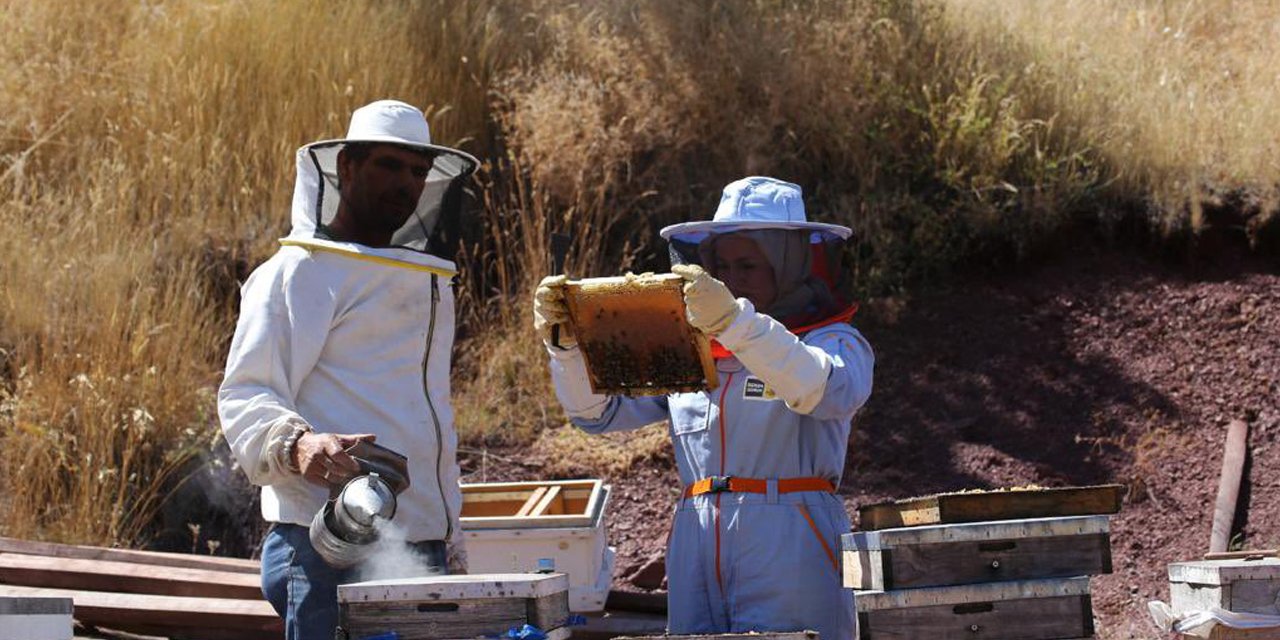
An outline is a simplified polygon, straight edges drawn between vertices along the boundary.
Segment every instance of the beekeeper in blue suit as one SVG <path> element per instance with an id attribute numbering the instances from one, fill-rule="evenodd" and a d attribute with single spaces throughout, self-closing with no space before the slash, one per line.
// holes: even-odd
<path id="1" fill-rule="evenodd" d="M 682 276 L 689 323 L 712 337 L 720 386 L 715 390 L 642 398 L 592 394 L 583 359 L 568 328 L 562 276 L 544 278 L 535 295 L 535 325 L 546 342 L 557 396 L 575 426 L 592 433 L 626 430 L 668 419 L 684 496 L 677 503 L 667 556 L 669 629 L 672 634 L 815 630 L 826 640 L 855 638 L 856 618 L 852 592 L 842 587 L 838 541 L 851 526 L 837 490 L 843 472 L 852 418 L 871 393 L 874 356 L 868 343 L 850 322 L 856 308 L 844 295 L 838 261 L 840 245 L 851 236 L 850 228 L 807 221 L 799 186 L 771 178 L 751 177 L 727 185 L 713 220 L 667 226 L 660 233 L 670 244 L 674 272 Z M 561 325 L 559 340 L 552 345 L 552 326 Z"/>

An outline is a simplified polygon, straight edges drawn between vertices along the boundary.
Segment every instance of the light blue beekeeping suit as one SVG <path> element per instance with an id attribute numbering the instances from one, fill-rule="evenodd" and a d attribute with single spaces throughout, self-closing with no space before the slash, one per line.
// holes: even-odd
<path id="1" fill-rule="evenodd" d="M 591 394 L 579 350 L 550 348 L 551 369 L 560 401 L 576 426 L 592 433 L 625 430 L 668 419 L 679 473 L 684 486 L 715 475 L 767 479 L 768 493 L 707 493 L 678 501 L 666 563 L 669 583 L 669 632 L 680 633 L 818 630 L 824 639 L 853 638 L 857 627 L 852 592 L 843 588 L 839 563 L 839 537 L 851 527 L 841 499 L 828 491 L 776 492 L 778 478 L 823 478 L 838 487 L 842 475 L 852 416 L 870 395 L 874 355 L 861 333 L 845 322 L 830 323 L 803 334 L 800 339 L 767 315 L 756 313 L 749 300 L 739 299 L 737 318 L 717 339 L 737 355 L 716 360 L 721 386 L 711 391 L 647 398 L 610 397 Z M 717 221 L 740 220 L 755 191 L 767 191 L 781 184 L 794 189 L 798 205 L 798 187 L 784 183 L 751 184 L 748 179 L 726 187 L 726 200 L 737 198 L 728 212 L 723 201 Z M 804 222 L 801 208 L 799 218 L 768 227 L 752 223 L 747 229 L 833 227 Z M 705 222 L 677 226 L 675 232 L 707 231 Z M 709 232 L 736 231 L 744 227 L 724 225 Z"/>

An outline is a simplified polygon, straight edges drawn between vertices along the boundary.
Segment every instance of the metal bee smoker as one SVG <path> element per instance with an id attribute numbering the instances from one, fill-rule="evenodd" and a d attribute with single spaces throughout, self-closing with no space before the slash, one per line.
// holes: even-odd
<path id="1" fill-rule="evenodd" d="M 329 499 L 311 522 L 309 534 L 313 547 L 327 563 L 336 568 L 346 568 L 358 564 L 368 556 L 378 538 L 378 519 L 388 521 L 394 517 L 397 507 L 397 498 L 410 484 L 406 457 L 394 451 L 367 441 L 361 441 L 347 451 L 359 464 L 359 472 L 343 484 L 331 486 Z"/>

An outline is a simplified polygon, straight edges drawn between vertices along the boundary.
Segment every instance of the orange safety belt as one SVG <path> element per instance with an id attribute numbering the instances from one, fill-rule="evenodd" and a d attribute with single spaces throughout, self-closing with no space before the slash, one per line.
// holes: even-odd
<path id="1" fill-rule="evenodd" d="M 717 494 L 727 492 L 766 494 L 768 490 L 768 479 L 721 476 L 712 476 L 697 481 L 685 487 L 683 497 L 687 498 L 710 493 Z M 817 477 L 800 477 L 777 479 L 777 490 L 779 494 L 809 491 L 835 492 L 835 487 L 828 479 Z"/>

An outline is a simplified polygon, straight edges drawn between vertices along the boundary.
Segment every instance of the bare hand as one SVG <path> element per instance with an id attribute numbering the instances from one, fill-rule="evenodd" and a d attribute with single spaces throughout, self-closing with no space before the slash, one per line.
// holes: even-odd
<path id="1" fill-rule="evenodd" d="M 372 434 L 339 434 L 308 432 L 298 439 L 294 450 L 295 460 L 303 477 L 310 482 L 324 486 L 339 485 L 357 475 L 360 469 L 358 462 L 346 451 L 357 443 L 363 441 L 373 442 L 376 436 Z"/>

